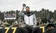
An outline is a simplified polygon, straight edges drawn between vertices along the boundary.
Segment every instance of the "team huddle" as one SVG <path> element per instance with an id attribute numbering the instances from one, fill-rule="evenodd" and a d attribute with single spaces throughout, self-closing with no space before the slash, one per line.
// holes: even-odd
<path id="1" fill-rule="evenodd" d="M 35 13 L 30 11 L 30 7 L 29 6 L 26 6 L 26 11 L 24 11 L 24 6 L 21 12 L 19 13 L 20 14 L 20 17 L 19 20 L 18 20 L 19 22 L 16 21 L 14 22 L 13 22 L 11 26 L 9 26 L 9 28 L 5 28 L 8 29 L 8 30 L 7 29 L 5 33 L 12 33 L 12 32 L 11 32 L 12 30 L 11 29 L 14 29 L 10 27 L 18 27 L 18 28 L 14 28 L 16 30 L 16 32 L 14 31 L 13 33 L 56 33 L 56 28 L 54 24 L 52 24 L 51 23 L 46 26 L 44 26 L 45 23 L 44 24 L 42 24 L 42 27 L 40 27 L 39 22 L 37 21 Z M 2 27 L 7 27 L 5 26 L 5 22 L 1 25 Z M 4 33 L 3 29 L 0 29 L 1 31 L 0 31 L 1 33 L 3 32 Z M 44 29 L 41 29 L 44 26 Z M 9 24 L 6 22 L 7 24 Z M 25 5 L 22 5 L 25 6 Z M 8 31 L 9 30 L 9 32 Z M 44 20 L 43 20 L 44 21 Z M 10 28 L 10 29 L 9 28 Z M 45 31 L 44 30 L 45 30 Z M 2 32 L 1 31 L 2 31 Z"/>

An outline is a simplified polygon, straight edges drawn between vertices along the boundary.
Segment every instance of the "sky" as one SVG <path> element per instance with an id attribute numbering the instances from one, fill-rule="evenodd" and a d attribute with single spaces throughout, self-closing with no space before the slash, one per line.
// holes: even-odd
<path id="1" fill-rule="evenodd" d="M 22 10 L 22 4 L 24 3 L 31 8 L 29 9 L 31 10 L 37 10 L 38 11 L 42 9 L 43 8 L 48 9 L 53 12 L 55 9 L 56 11 L 56 0 L 0 0 L 0 9 L 3 13 L 3 11 L 16 10 Z"/>

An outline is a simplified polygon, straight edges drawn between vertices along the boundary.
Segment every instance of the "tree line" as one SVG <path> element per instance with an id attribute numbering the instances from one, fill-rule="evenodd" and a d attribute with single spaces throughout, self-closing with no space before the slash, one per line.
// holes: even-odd
<path id="1" fill-rule="evenodd" d="M 36 10 L 31 12 L 34 12 L 36 15 L 36 17 L 46 18 L 47 19 L 54 18 L 55 21 L 56 19 L 56 10 L 53 11 L 55 12 L 53 12 L 48 9 L 46 9 L 43 8 L 39 11 Z M 17 10 L 15 11 L 13 10 L 9 11 L 8 11 L 5 13 L 15 13 L 16 11 L 16 19 L 17 21 L 20 16 L 19 13 L 21 11 Z M 0 20 L 2 20 L 3 22 L 4 18 L 4 14 L 5 12 L 2 12 L 0 10 Z"/>

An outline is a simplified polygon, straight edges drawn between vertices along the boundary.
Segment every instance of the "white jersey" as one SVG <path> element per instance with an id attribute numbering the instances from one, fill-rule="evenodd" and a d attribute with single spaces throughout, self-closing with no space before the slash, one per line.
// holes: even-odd
<path id="1" fill-rule="evenodd" d="M 34 13 L 31 12 L 28 14 L 25 12 L 23 16 L 25 17 L 23 18 L 25 23 L 28 25 L 32 25 L 36 24 L 37 20 L 36 22 L 36 17 Z"/>
<path id="2" fill-rule="evenodd" d="M 30 25 L 34 25 L 33 20 L 33 15 L 29 16 L 29 17 L 26 15 L 24 15 L 24 19 L 26 24 Z"/>
<path id="3" fill-rule="evenodd" d="M 36 24 L 36 19 L 35 14 L 29 16 L 25 15 L 24 16 L 24 20 L 27 25 L 32 25 Z"/>

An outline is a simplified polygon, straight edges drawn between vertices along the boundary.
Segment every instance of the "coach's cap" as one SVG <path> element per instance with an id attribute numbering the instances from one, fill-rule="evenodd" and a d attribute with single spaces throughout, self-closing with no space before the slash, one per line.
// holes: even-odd
<path id="1" fill-rule="evenodd" d="M 28 6 L 26 6 L 26 8 L 31 8 Z"/>

